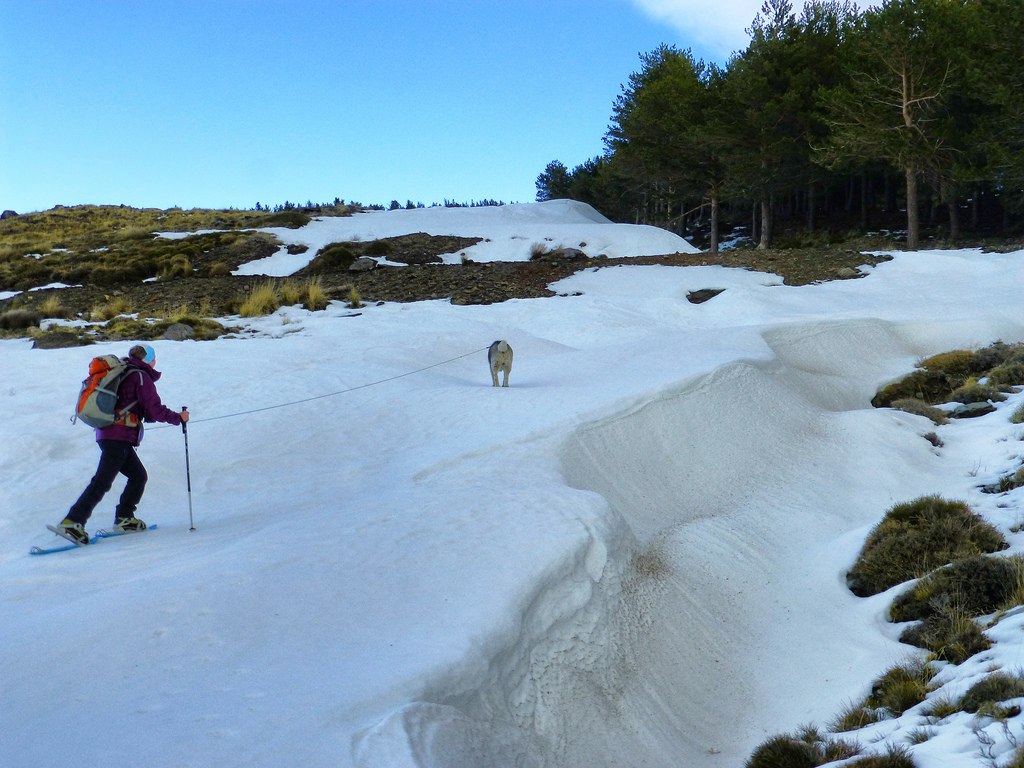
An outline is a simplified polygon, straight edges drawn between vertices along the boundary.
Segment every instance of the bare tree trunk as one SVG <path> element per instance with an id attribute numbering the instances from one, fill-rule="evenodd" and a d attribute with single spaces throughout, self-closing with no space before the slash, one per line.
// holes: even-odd
<path id="1" fill-rule="evenodd" d="M 814 180 L 808 183 L 806 206 L 807 204 L 807 228 L 808 232 L 814 232 L 816 228 L 816 198 L 815 196 L 816 188 Z"/>
<path id="2" fill-rule="evenodd" d="M 717 255 L 719 251 L 719 235 L 718 231 L 719 221 L 719 198 L 717 189 L 712 189 L 711 194 L 710 235 L 710 239 L 709 250 L 712 255 Z"/>
<path id="3" fill-rule="evenodd" d="M 918 176 L 917 171 L 913 164 L 908 164 L 905 169 L 906 183 L 907 237 L 907 249 L 911 251 L 918 250 L 920 234 L 918 191 Z"/>
<path id="4" fill-rule="evenodd" d="M 860 179 L 860 207 L 861 229 L 866 231 L 869 225 L 868 204 L 868 176 L 866 172 L 862 172 Z"/>
<path id="5" fill-rule="evenodd" d="M 772 226 L 771 196 L 765 195 L 761 201 L 761 235 L 757 249 L 762 250 L 768 249 L 771 246 Z"/>
<path id="6" fill-rule="evenodd" d="M 947 207 L 949 219 L 949 240 L 954 243 L 960 239 L 961 228 L 959 208 L 958 207 L 958 191 L 956 185 L 943 179 L 940 183 L 940 197 Z"/>

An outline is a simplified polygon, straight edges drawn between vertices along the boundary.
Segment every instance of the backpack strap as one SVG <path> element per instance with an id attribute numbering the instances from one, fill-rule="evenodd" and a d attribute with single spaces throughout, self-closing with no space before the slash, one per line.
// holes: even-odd
<path id="1" fill-rule="evenodd" d="M 139 415 L 130 410 L 137 405 L 139 401 L 137 399 L 115 412 L 115 419 L 112 425 L 117 425 L 132 428 L 139 428 L 141 420 Z M 140 386 L 144 385 L 143 371 L 137 370 L 140 380 Z M 122 381 L 120 387 L 128 379 L 127 375 Z"/>

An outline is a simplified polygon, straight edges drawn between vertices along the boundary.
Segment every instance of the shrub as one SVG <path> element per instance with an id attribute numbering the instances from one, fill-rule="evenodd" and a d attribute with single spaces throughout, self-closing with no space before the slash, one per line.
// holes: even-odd
<path id="1" fill-rule="evenodd" d="M 932 617 L 949 611 L 961 612 L 967 616 L 979 616 L 991 613 L 1004 607 L 1015 590 L 1017 581 L 1017 570 L 1009 558 L 979 556 L 955 562 L 935 572 L 898 596 L 890 607 L 890 615 L 894 621 L 907 621 Z"/>
<path id="2" fill-rule="evenodd" d="M 354 309 L 363 307 L 361 296 L 356 288 L 353 286 L 350 290 L 347 297 L 347 307 Z"/>
<path id="3" fill-rule="evenodd" d="M 307 267 L 308 271 L 314 273 L 328 271 L 346 270 L 356 260 L 356 254 L 347 243 L 331 243 L 318 251 L 316 256 Z"/>
<path id="4" fill-rule="evenodd" d="M 268 281 L 254 288 L 240 305 L 238 312 L 242 317 L 257 317 L 271 314 L 281 307 L 276 287 L 273 282 Z"/>
<path id="5" fill-rule="evenodd" d="M 209 265 L 206 272 L 207 276 L 213 278 L 226 277 L 231 275 L 231 267 L 223 262 L 214 262 Z"/>
<path id="6" fill-rule="evenodd" d="M 974 655 L 990 648 L 991 644 L 976 622 L 962 610 L 951 607 L 908 628 L 900 635 L 900 641 L 931 651 L 937 659 L 959 664 Z"/>
<path id="7" fill-rule="evenodd" d="M 871 401 L 874 407 L 889 407 L 894 400 L 905 399 L 915 399 L 923 401 L 929 404 L 948 402 L 953 389 L 963 382 L 958 379 L 952 379 L 943 371 L 918 370 L 905 377 L 882 388 Z"/>
<path id="8" fill-rule="evenodd" d="M 923 416 L 930 419 L 935 425 L 941 425 L 949 422 L 949 420 L 944 412 L 940 409 L 930 405 L 921 400 L 913 398 L 901 398 L 892 402 L 891 407 L 898 410 L 916 415 Z"/>
<path id="9" fill-rule="evenodd" d="M 998 341 L 974 353 L 973 370 L 978 373 L 990 370 L 1013 360 L 1021 354 L 1024 346 L 1018 344 L 1008 345 L 1000 341 Z"/>
<path id="10" fill-rule="evenodd" d="M 975 353 L 968 350 L 953 350 L 934 355 L 921 361 L 917 367 L 929 371 L 941 371 L 951 376 L 965 378 L 975 371 L 974 365 Z"/>
<path id="11" fill-rule="evenodd" d="M 289 209 L 276 212 L 266 217 L 263 226 L 273 227 L 274 226 L 292 228 L 300 228 L 312 221 L 310 216 L 296 209 Z"/>
<path id="12" fill-rule="evenodd" d="M 145 321 L 127 317 L 117 317 L 107 322 L 103 330 L 103 336 L 110 340 L 141 340 L 158 338 L 159 333 L 154 325 Z"/>
<path id="13" fill-rule="evenodd" d="M 375 240 L 370 242 L 364 247 L 363 252 L 365 255 L 372 256 L 384 257 L 388 255 L 392 252 L 392 245 L 386 240 Z"/>
<path id="14" fill-rule="evenodd" d="M 854 760 L 846 765 L 850 768 L 916 768 L 916 764 L 906 747 L 899 745 L 890 745 L 887 749 L 886 753 L 866 756 Z"/>
<path id="15" fill-rule="evenodd" d="M 885 710 L 895 716 L 899 716 L 909 709 L 924 701 L 928 692 L 928 684 L 935 674 L 929 665 L 921 660 L 914 660 L 891 668 L 873 682 L 871 693 L 865 702 L 865 706 Z"/>
<path id="16" fill-rule="evenodd" d="M 965 404 L 992 401 L 997 402 L 1006 400 L 1006 396 L 993 386 L 983 385 L 975 381 L 970 381 L 954 389 L 950 396 L 951 400 Z"/>
<path id="17" fill-rule="evenodd" d="M 938 496 L 928 496 L 893 506 L 883 519 L 870 533 L 861 552 L 847 576 L 850 589 L 859 596 L 874 595 L 905 581 L 923 576 L 935 568 L 950 562 L 1005 548 L 1006 544 L 999 532 L 972 512 L 964 502 L 945 500 Z"/>
<path id="18" fill-rule="evenodd" d="M 1020 673 L 1010 674 L 1002 672 L 996 672 L 987 676 L 970 688 L 960 700 L 960 706 L 963 711 L 974 713 L 995 712 L 995 705 L 1007 700 L 1024 697 L 1024 677 Z"/>
<path id="19" fill-rule="evenodd" d="M 1017 407 L 1013 413 L 1010 418 L 1010 422 L 1015 424 L 1019 424 L 1024 423 L 1024 403 L 1023 403 Z"/>
<path id="20" fill-rule="evenodd" d="M 37 327 L 44 316 L 39 312 L 26 309 L 13 309 L 0 314 L 0 329 L 7 330 L 23 330 L 32 327 Z"/>
<path id="21" fill-rule="evenodd" d="M 745 763 L 745 768 L 815 768 L 826 763 L 850 758 L 858 754 L 860 750 L 858 746 L 845 741 L 824 736 L 813 726 L 802 727 L 797 734 L 775 736 L 762 743 Z"/>
<path id="22" fill-rule="evenodd" d="M 988 375 L 988 379 L 991 384 L 996 386 L 1005 387 L 1024 384 L 1024 363 L 1020 362 L 1015 362 L 1004 364 L 991 370 Z"/>

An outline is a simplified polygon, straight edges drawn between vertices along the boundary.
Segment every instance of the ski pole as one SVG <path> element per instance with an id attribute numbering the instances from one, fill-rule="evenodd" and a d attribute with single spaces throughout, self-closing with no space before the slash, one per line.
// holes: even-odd
<path id="1" fill-rule="evenodd" d="M 190 531 L 195 531 L 193 518 L 192 499 L 190 472 L 189 454 L 187 424 L 186 420 L 181 422 L 182 429 L 184 437 L 187 486 L 189 508 L 190 526 Z M 187 411 L 187 406 L 183 406 L 182 409 L 183 412 Z"/>

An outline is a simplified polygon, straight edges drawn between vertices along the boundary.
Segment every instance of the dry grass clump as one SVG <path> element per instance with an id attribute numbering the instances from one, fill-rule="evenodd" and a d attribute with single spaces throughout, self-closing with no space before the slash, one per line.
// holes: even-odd
<path id="1" fill-rule="evenodd" d="M 42 313 L 33 310 L 22 308 L 17 308 L 0 313 L 0 330 L 9 331 L 20 331 L 29 328 L 37 327 L 43 318 Z"/>
<path id="2" fill-rule="evenodd" d="M 876 709 L 868 708 L 864 702 L 848 702 L 830 723 L 830 728 L 837 732 L 849 732 L 861 729 L 885 719 L 885 713 Z"/>
<path id="3" fill-rule="evenodd" d="M 304 307 L 311 311 L 319 311 L 325 309 L 328 305 L 330 300 L 319 278 L 315 278 L 308 281 L 305 285 L 305 292 Z"/>
<path id="4" fill-rule="evenodd" d="M 979 517 L 963 502 L 946 500 L 937 495 L 924 497 L 896 505 L 889 510 L 883 519 L 870 533 L 857 559 L 847 575 L 848 585 L 853 593 L 863 597 L 879 593 L 908 580 L 921 577 L 938 567 L 954 561 L 1000 550 L 1007 546 L 999 531 Z"/>
<path id="5" fill-rule="evenodd" d="M 889 669 L 872 683 L 871 694 L 859 703 L 850 703 L 838 714 L 831 724 L 832 729 L 839 732 L 851 732 L 892 717 L 897 717 L 925 700 L 930 689 L 929 684 L 935 673 L 929 664 L 919 659 L 913 659 Z"/>
<path id="6" fill-rule="evenodd" d="M 944 692 L 933 698 L 922 711 L 923 715 L 933 721 L 941 720 L 962 711 L 960 707 L 959 701 L 946 694 Z"/>
<path id="7" fill-rule="evenodd" d="M 1018 672 L 1011 674 L 1003 672 L 996 672 L 986 676 L 967 691 L 959 702 L 961 709 L 966 712 L 1003 719 L 1020 713 L 1019 705 L 1012 708 L 1004 707 L 1000 704 L 1011 699 L 1024 698 L 1024 674 Z"/>
<path id="8" fill-rule="evenodd" d="M 1024 362 L 1007 362 L 991 370 L 988 374 L 988 380 L 990 384 L 999 387 L 1011 387 L 1020 385 L 1024 385 Z"/>
<path id="9" fill-rule="evenodd" d="M 538 242 L 531 244 L 530 251 L 530 260 L 537 260 L 542 258 L 553 252 L 553 248 L 549 243 Z"/>
<path id="10" fill-rule="evenodd" d="M 978 556 L 957 561 L 930 574 L 902 593 L 894 600 L 890 608 L 890 618 L 896 622 L 923 620 L 946 614 L 960 614 L 972 617 L 982 616 L 1007 607 L 1017 588 L 1020 566 L 1014 564 L 1013 558 Z"/>
<path id="11" fill-rule="evenodd" d="M 316 311 L 326 308 L 330 301 L 319 278 L 312 278 L 303 283 L 299 283 L 290 280 L 279 283 L 267 281 L 253 288 L 246 296 L 236 299 L 237 313 L 243 317 L 257 317 L 271 314 L 284 305 L 290 306 L 301 303 L 307 310 Z"/>
<path id="12" fill-rule="evenodd" d="M 984 402 L 998 402 L 1006 400 L 1006 396 L 999 391 L 996 387 L 980 383 L 976 380 L 970 378 L 967 382 L 953 390 L 950 395 L 950 400 L 966 404 Z"/>
<path id="13" fill-rule="evenodd" d="M 63 305 L 60 297 L 56 294 L 50 294 L 38 306 L 39 311 L 45 318 L 64 318 L 68 316 L 68 311 Z"/>
<path id="14" fill-rule="evenodd" d="M 839 760 L 848 759 L 860 753 L 860 747 L 856 744 L 822 734 L 812 726 L 806 726 L 799 729 L 797 733 L 775 736 L 762 743 L 745 763 L 745 768 L 811 768 Z"/>
<path id="15" fill-rule="evenodd" d="M 864 706 L 876 710 L 880 709 L 892 716 L 898 716 L 924 701 L 929 691 L 929 684 L 935 673 L 930 664 L 920 659 L 913 659 L 893 667 L 884 673 L 872 683 L 872 691 L 865 701 Z"/>
<path id="16" fill-rule="evenodd" d="M 300 284 L 293 280 L 285 280 L 277 286 L 278 293 L 282 304 L 289 306 L 299 304 L 303 298 L 303 288 Z"/>
<path id="17" fill-rule="evenodd" d="M 1015 489 L 1024 485 L 1024 465 L 1012 473 L 1000 477 L 997 483 L 983 487 L 982 490 L 987 493 L 1005 493 Z"/>
<path id="18" fill-rule="evenodd" d="M 909 752 L 905 747 L 898 745 L 890 745 L 884 754 L 868 755 L 845 764 L 850 768 L 916 768 L 916 764 Z"/>
<path id="19" fill-rule="evenodd" d="M 890 406 L 895 409 L 915 415 L 923 416 L 929 419 L 936 425 L 942 425 L 948 423 L 949 420 L 944 411 L 916 398 L 903 398 L 892 401 Z"/>
<path id="20" fill-rule="evenodd" d="M 1015 424 L 1019 424 L 1024 423 L 1024 403 L 1023 403 L 1015 409 L 1013 413 L 1010 417 L 1010 422 Z"/>
<path id="21" fill-rule="evenodd" d="M 975 352 L 968 350 L 953 350 L 934 355 L 920 361 L 917 367 L 927 371 L 940 371 L 952 376 L 966 377 L 975 372 Z"/>
<path id="22" fill-rule="evenodd" d="M 347 304 L 348 308 L 355 309 L 363 307 L 361 296 L 357 289 L 353 286 L 348 293 L 347 298 Z"/>
<path id="23" fill-rule="evenodd" d="M 998 392 L 998 387 L 1024 383 L 1024 345 L 997 342 L 977 351 L 954 350 L 929 357 L 918 363 L 917 370 L 907 376 L 880 389 L 871 402 L 876 407 L 890 407 L 895 400 L 916 399 L 931 405 L 957 400 L 965 403 L 995 399 L 988 392 Z M 989 376 L 989 384 L 981 389 L 976 388 L 977 380 Z"/>
<path id="24" fill-rule="evenodd" d="M 187 255 L 183 254 L 176 254 L 162 261 L 159 272 L 159 276 L 164 279 L 183 278 L 191 277 L 194 271 L 192 263 Z"/>
<path id="25" fill-rule="evenodd" d="M 239 307 L 238 314 L 243 317 L 258 317 L 271 314 L 281 307 L 281 301 L 276 286 L 272 281 L 267 281 L 253 288 Z"/>
<path id="26" fill-rule="evenodd" d="M 976 654 L 991 648 L 991 643 L 974 620 L 958 604 L 938 610 L 937 614 L 905 630 L 900 637 L 900 641 L 931 651 L 937 660 L 943 660 L 955 664 L 960 664 Z"/>
<path id="27" fill-rule="evenodd" d="M 121 315 L 132 314 L 132 308 L 128 300 L 123 297 L 116 297 L 109 300 L 104 304 L 95 305 L 90 312 L 91 319 L 95 321 L 104 322 L 111 320 Z"/>

